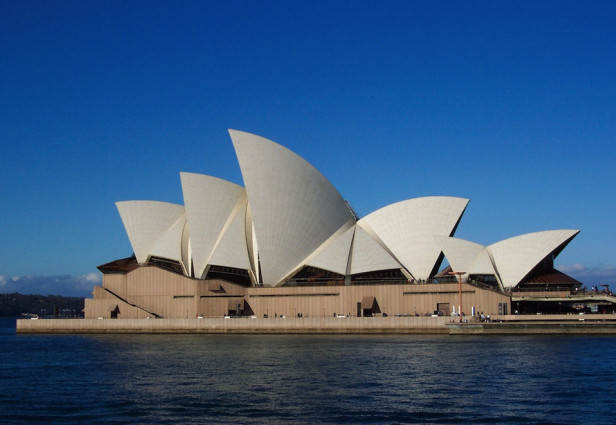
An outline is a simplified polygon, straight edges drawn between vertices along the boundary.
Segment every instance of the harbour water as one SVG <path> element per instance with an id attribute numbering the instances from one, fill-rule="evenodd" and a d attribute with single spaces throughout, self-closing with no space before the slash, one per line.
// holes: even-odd
<path id="1" fill-rule="evenodd" d="M 363 423 L 484 423 L 601 424 L 616 423 L 616 337 L 574 336 L 324 335 L 15 335 L 15 320 L 0 318 L 0 424 L 44 423 L 161 424 L 193 423 L 197 424 L 260 423 L 272 424 Z"/>

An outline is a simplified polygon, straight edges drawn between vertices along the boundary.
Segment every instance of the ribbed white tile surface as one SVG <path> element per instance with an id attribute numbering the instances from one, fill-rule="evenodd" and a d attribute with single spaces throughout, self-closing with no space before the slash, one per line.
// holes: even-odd
<path id="1" fill-rule="evenodd" d="M 185 224 L 183 229 L 181 247 L 181 256 L 185 274 L 188 276 L 193 277 L 191 271 L 191 262 L 190 239 L 188 230 L 188 226 Z"/>
<path id="2" fill-rule="evenodd" d="M 482 245 L 461 239 L 440 235 L 435 235 L 434 237 L 449 263 L 453 272 L 463 272 L 468 273 L 471 265 L 482 251 L 485 251 L 486 247 Z"/>
<path id="3" fill-rule="evenodd" d="M 183 234 L 186 223 L 186 217 L 184 213 L 169 229 L 168 231 L 164 233 L 151 250 L 150 255 L 175 260 L 182 263 L 181 247 Z"/>
<path id="4" fill-rule="evenodd" d="M 473 263 L 472 262 L 468 269 L 469 274 L 492 275 L 496 274 L 495 269 L 489 254 L 487 248 L 486 248 L 480 252 Z"/>
<path id="5" fill-rule="evenodd" d="M 564 244 L 568 244 L 579 232 L 579 230 L 552 230 L 526 234 L 501 241 L 487 247 L 497 269 L 504 287 L 514 287 L 537 265 L 544 259 Z"/>
<path id="6" fill-rule="evenodd" d="M 325 248 L 315 256 L 308 262 L 308 265 L 340 274 L 345 275 L 346 273 L 355 226 L 353 225 L 345 231 Z"/>
<path id="7" fill-rule="evenodd" d="M 520 283 L 534 267 L 549 256 L 557 254 L 580 231 L 576 230 L 557 230 L 527 234 L 496 243 L 488 247 L 452 237 L 455 228 L 468 203 L 468 199 L 440 196 L 412 199 L 386 206 L 357 221 L 338 192 L 325 177 L 306 161 L 286 148 L 256 135 L 229 130 L 247 189 L 219 178 L 193 173 L 180 173 L 185 206 L 153 201 L 125 201 L 116 204 L 139 264 L 145 264 L 152 255 L 180 261 L 188 274 L 200 279 L 209 265 L 218 265 L 252 270 L 253 277 L 262 275 L 264 285 L 277 285 L 303 266 L 308 265 L 341 274 L 353 274 L 390 269 L 401 268 L 417 279 L 428 279 L 442 251 L 455 271 L 462 271 L 468 274 L 496 274 L 506 288 Z"/>
<path id="8" fill-rule="evenodd" d="M 356 274 L 373 271 L 395 269 L 399 269 L 403 267 L 376 241 L 365 231 L 360 226 L 356 226 L 355 234 L 353 242 L 351 261 L 351 274 Z"/>
<path id="9" fill-rule="evenodd" d="M 461 239 L 439 235 L 434 235 L 435 239 L 443 252 L 454 272 L 464 272 L 466 275 L 475 274 L 495 275 L 495 271 L 487 251 L 487 247 L 476 243 Z"/>
<path id="10" fill-rule="evenodd" d="M 149 256 L 159 240 L 163 238 L 167 232 L 171 230 L 184 216 L 184 207 L 180 205 L 170 203 L 154 201 L 123 201 L 116 204 L 137 260 L 141 264 L 146 263 Z M 167 248 L 160 248 L 166 252 Z M 179 244 L 177 249 L 180 250 Z"/>
<path id="11" fill-rule="evenodd" d="M 188 227 L 190 238 L 191 253 L 194 267 L 195 277 L 201 277 L 210 259 L 222 233 L 230 218 L 231 213 L 244 194 L 244 189 L 236 184 L 217 178 L 200 174 L 180 172 Z"/>
<path id="12" fill-rule="evenodd" d="M 246 212 L 247 200 L 244 194 L 232 213 L 232 219 L 228 227 L 225 229 L 220 241 L 216 246 L 209 262 L 212 265 L 219 265 L 243 269 L 251 269 L 246 242 Z"/>
<path id="13" fill-rule="evenodd" d="M 416 279 L 428 279 L 436 263 L 441 251 L 433 236 L 437 235 L 452 236 L 455 227 L 468 203 L 468 199 L 453 197 L 437 196 L 411 199 L 393 204 L 382 208 L 370 214 L 359 221 L 358 225 L 375 234 L 411 274 Z"/>
<path id="14" fill-rule="evenodd" d="M 305 259 L 352 217 L 348 208 L 342 197 L 326 178 L 311 165 L 293 152 L 271 141 L 252 134 L 231 130 L 229 132 L 235 148 L 247 193 L 259 249 L 259 255 L 264 284 L 278 284 L 294 270 L 301 266 L 301 262 Z"/>

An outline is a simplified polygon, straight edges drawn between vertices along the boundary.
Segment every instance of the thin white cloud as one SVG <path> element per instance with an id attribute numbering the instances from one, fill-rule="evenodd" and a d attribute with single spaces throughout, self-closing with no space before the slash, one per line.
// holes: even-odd
<path id="1" fill-rule="evenodd" d="M 92 272 L 94 273 L 89 273 L 80 277 L 81 279 L 85 279 L 86 281 L 94 283 L 98 283 L 102 282 L 102 276 L 100 273 Z"/>
<path id="2" fill-rule="evenodd" d="M 603 267 L 605 266 L 589 268 L 584 265 L 579 263 L 569 265 L 560 265 L 556 267 L 559 271 L 567 274 L 583 283 L 587 286 L 594 286 L 602 284 L 616 285 L 616 267 Z"/>
<path id="3" fill-rule="evenodd" d="M 102 277 L 100 273 L 89 273 L 81 276 L 63 275 L 41 276 L 15 275 L 11 277 L 0 275 L 0 292 L 5 293 L 9 293 L 16 292 L 26 294 L 56 295 L 86 297 L 90 296 L 93 286 L 102 282 Z"/>
<path id="4" fill-rule="evenodd" d="M 569 265 L 563 265 L 557 266 L 557 269 L 564 273 L 571 273 L 578 272 L 586 270 L 586 268 L 583 264 L 577 263 Z"/>

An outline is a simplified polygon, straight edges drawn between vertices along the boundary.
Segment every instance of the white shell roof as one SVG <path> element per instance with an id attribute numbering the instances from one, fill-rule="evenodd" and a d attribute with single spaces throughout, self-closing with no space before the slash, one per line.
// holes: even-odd
<path id="1" fill-rule="evenodd" d="M 435 240 L 433 236 L 438 235 L 452 236 L 456 226 L 470 200 L 456 197 L 436 196 L 411 199 L 386 206 L 359 220 L 358 225 L 377 237 L 380 241 L 411 274 L 416 279 L 428 279 L 441 253 L 441 249 Z"/>
<path id="2" fill-rule="evenodd" d="M 181 247 L 183 235 L 186 224 L 186 217 L 184 213 L 181 218 L 165 232 L 150 251 L 150 255 L 178 261 L 178 262 L 182 263 Z"/>
<path id="3" fill-rule="evenodd" d="M 359 226 L 355 226 L 355 236 L 353 242 L 353 248 L 351 260 L 351 274 L 358 274 L 373 271 L 395 269 L 401 269 L 402 267 L 386 250 L 365 231 Z"/>
<path id="4" fill-rule="evenodd" d="M 485 249 L 485 246 L 457 238 L 440 235 L 435 235 L 434 237 L 444 254 L 454 272 L 465 271 L 476 257 L 480 251 Z"/>
<path id="5" fill-rule="evenodd" d="M 501 241 L 491 245 L 487 248 L 492 258 L 504 287 L 514 287 L 537 265 L 548 256 L 558 249 L 563 247 L 571 241 L 579 232 L 579 230 L 552 230 L 526 234 Z"/>
<path id="6" fill-rule="evenodd" d="M 265 284 L 279 284 L 292 272 L 300 267 L 305 260 L 353 216 L 340 194 L 322 174 L 302 158 L 284 147 L 267 139 L 251 134 L 233 130 L 229 130 L 240 166 L 251 210 L 258 245 L 262 276 Z"/>
<path id="7" fill-rule="evenodd" d="M 193 263 L 195 277 L 203 278 L 210 264 L 252 270 L 252 277 L 262 275 L 265 285 L 277 285 L 306 265 L 345 275 L 398 268 L 416 279 L 428 279 L 443 251 L 453 270 L 474 274 L 495 274 L 503 286 L 512 287 L 518 284 L 540 263 L 549 256 L 557 255 L 577 234 L 579 230 L 555 230 L 522 235 L 487 246 L 451 237 L 469 201 L 463 198 L 440 196 L 410 199 L 384 207 L 357 221 L 342 197 L 326 178 L 306 161 L 286 148 L 262 137 L 229 129 L 246 188 L 218 178 L 194 173 L 180 173 L 185 206 L 155 201 L 124 201 L 116 204 L 138 262 L 145 265 L 151 255 L 179 261 L 188 275 Z"/>
<path id="8" fill-rule="evenodd" d="M 190 241 L 188 229 L 188 225 L 184 225 L 182 237 L 181 250 L 181 256 L 185 274 L 192 277 L 191 268 L 191 258 Z"/>
<path id="9" fill-rule="evenodd" d="M 238 204 L 243 204 L 245 209 L 245 201 L 244 188 L 228 181 L 206 175 L 180 172 L 190 240 L 190 245 L 194 269 L 195 277 L 201 278 L 209 262 L 226 226 L 230 223 L 231 213 Z M 245 237 L 243 243 L 245 247 Z"/>
<path id="10" fill-rule="evenodd" d="M 349 256 L 355 228 L 354 224 L 346 230 L 342 229 L 343 233 L 332 241 L 328 245 L 315 255 L 312 259 L 308 261 L 308 265 L 318 268 L 331 271 L 342 275 L 346 275 L 348 266 Z"/>
<path id="11" fill-rule="evenodd" d="M 244 193 L 242 199 L 238 204 L 231 215 L 232 217 L 230 224 L 225 230 L 211 257 L 209 264 L 214 265 L 219 265 L 249 270 L 251 267 L 246 242 L 246 214 L 247 200 Z"/>
<path id="12" fill-rule="evenodd" d="M 150 255 L 157 252 L 168 258 L 181 259 L 181 236 L 185 219 L 185 210 L 183 206 L 170 203 L 154 201 L 123 201 L 116 204 L 137 260 L 141 264 L 146 263 Z M 177 242 L 177 246 L 173 246 Z"/>
<path id="13" fill-rule="evenodd" d="M 465 240 L 457 238 L 439 235 L 435 235 L 434 237 L 444 253 L 451 267 L 454 272 L 463 272 L 468 275 L 473 274 L 479 274 L 494 275 L 496 274 L 485 246 Z"/>

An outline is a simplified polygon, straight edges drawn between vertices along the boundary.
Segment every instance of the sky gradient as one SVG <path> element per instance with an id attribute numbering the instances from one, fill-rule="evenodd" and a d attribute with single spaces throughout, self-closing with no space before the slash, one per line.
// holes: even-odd
<path id="1" fill-rule="evenodd" d="M 141 199 L 183 203 L 179 174 L 183 171 L 207 174 L 243 184 L 227 128 L 255 133 L 292 149 L 323 173 L 362 217 L 390 203 L 421 196 L 448 195 L 471 199 L 455 236 L 485 245 L 528 232 L 557 229 L 582 230 L 556 260 L 556 266 L 589 286 L 616 282 L 615 240 L 616 236 L 616 2 L 518 1 L 202 1 L 198 2 L 114 1 L 0 1 L 0 135 L 2 139 L 0 231 L 0 291 L 87 295 L 100 276 L 95 266 L 133 253 L 114 202 Z"/>

